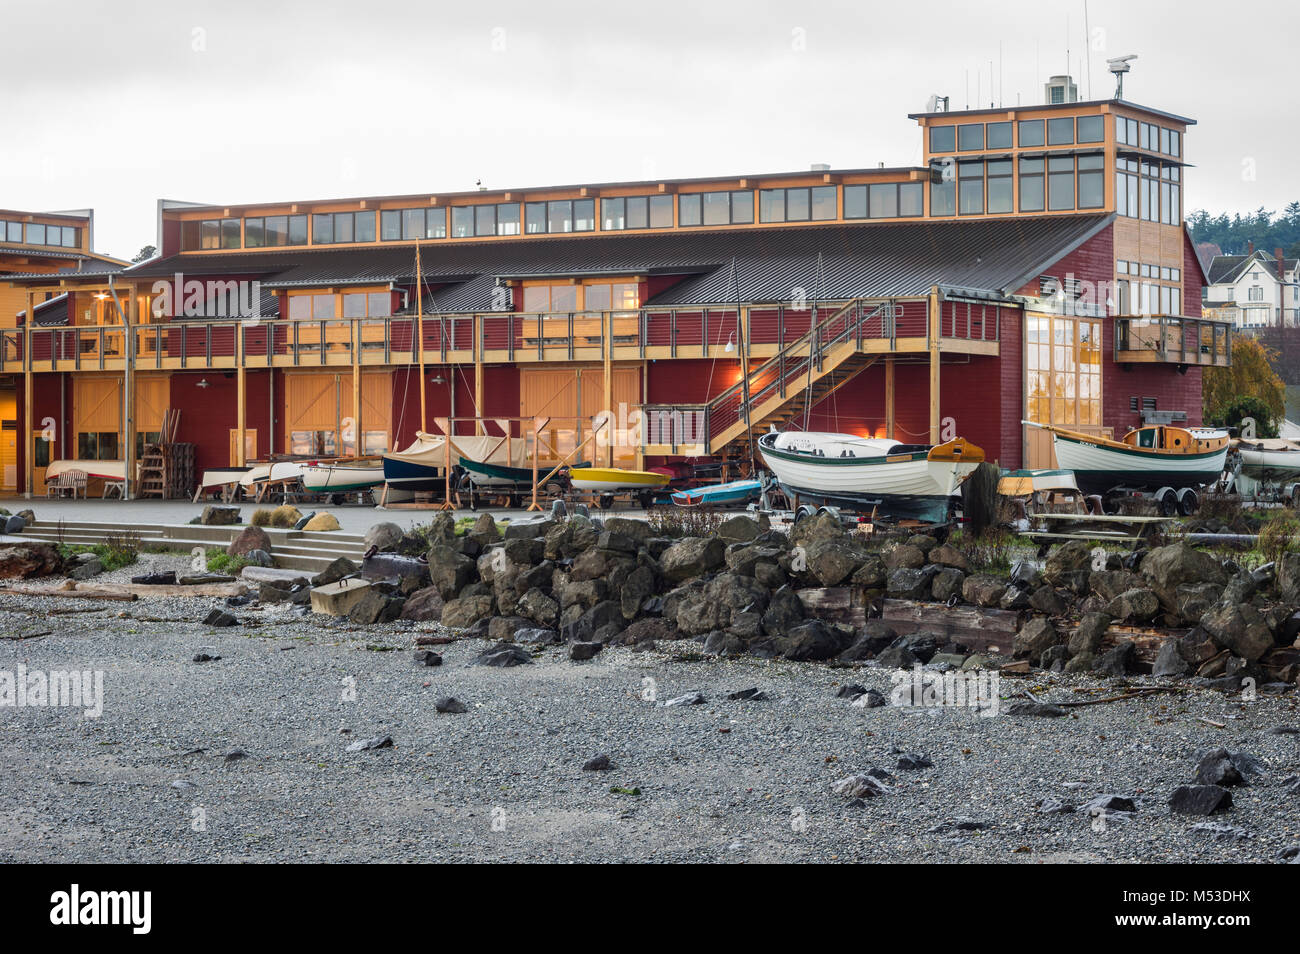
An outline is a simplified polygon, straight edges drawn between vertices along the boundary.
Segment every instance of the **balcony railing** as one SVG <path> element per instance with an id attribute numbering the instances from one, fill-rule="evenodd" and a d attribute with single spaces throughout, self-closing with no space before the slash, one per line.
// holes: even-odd
<path id="1" fill-rule="evenodd" d="M 1229 367 L 1231 359 L 1231 327 L 1229 323 L 1207 319 L 1162 315 L 1149 316 L 1120 316 L 1115 319 L 1115 361 L 1121 363 L 1136 363 L 1153 362 L 1220 367 Z"/>
<path id="2" fill-rule="evenodd" d="M 766 359 L 809 334 L 815 312 L 820 320 L 850 303 L 829 301 L 805 305 L 703 306 L 549 314 L 502 312 L 426 316 L 422 323 L 425 362 L 594 360 L 608 352 L 618 359 L 720 357 L 732 352 L 745 337 L 753 355 Z M 405 364 L 418 360 L 417 321 L 412 315 L 395 317 L 292 320 L 279 318 L 178 320 L 136 325 L 129 331 L 137 369 L 228 367 L 302 366 L 350 364 Z M 83 325 L 62 327 L 34 327 L 31 331 L 31 370 L 110 370 L 124 367 L 128 332 L 120 325 Z M 864 322 L 860 335 L 894 351 L 905 338 L 906 350 L 922 350 L 927 331 L 927 302 L 923 299 L 900 300 L 893 317 Z M 972 313 L 964 304 L 945 303 L 939 327 L 942 340 L 994 343 L 998 337 L 997 309 L 992 307 Z M 3 329 L 0 351 L 0 372 L 24 371 L 24 330 Z M 748 308 L 748 335 L 738 333 L 738 316 Z"/>

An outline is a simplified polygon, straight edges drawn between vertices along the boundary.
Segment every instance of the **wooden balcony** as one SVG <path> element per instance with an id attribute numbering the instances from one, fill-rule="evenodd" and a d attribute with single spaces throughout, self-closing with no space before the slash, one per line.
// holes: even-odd
<path id="1" fill-rule="evenodd" d="M 276 318 L 183 320 L 137 325 L 128 331 L 118 324 L 31 328 L 31 355 L 25 354 L 25 329 L 6 329 L 0 332 L 0 373 L 95 370 L 124 371 L 128 349 L 138 371 L 331 366 L 405 366 L 419 360 L 419 324 L 413 316 L 292 321 Z M 748 340 L 750 359 L 768 360 L 805 336 L 813 326 L 849 303 L 823 302 L 814 307 L 771 306 L 650 308 L 630 311 L 548 314 L 496 313 L 425 316 L 422 326 L 425 363 L 541 363 L 561 361 L 632 361 L 683 358 L 738 359 L 737 341 Z M 921 354 L 927 351 L 928 300 L 897 299 L 892 316 L 863 323 L 858 348 L 869 354 Z M 946 353 L 998 355 L 999 328 L 995 317 L 975 319 L 966 314 L 944 316 L 940 322 L 940 349 Z M 747 317 L 747 334 L 738 334 L 740 316 Z"/>
<path id="2" fill-rule="evenodd" d="M 1146 316 L 1119 316 L 1115 318 L 1115 347 L 1114 360 L 1118 363 L 1164 363 L 1190 366 L 1229 367 L 1231 362 L 1231 323 L 1216 320 L 1163 315 Z"/>

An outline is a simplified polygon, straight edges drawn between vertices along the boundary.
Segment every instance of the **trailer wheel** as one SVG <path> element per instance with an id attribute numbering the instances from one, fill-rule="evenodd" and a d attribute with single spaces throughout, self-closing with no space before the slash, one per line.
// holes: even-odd
<path id="1" fill-rule="evenodd" d="M 1166 487 L 1159 490 L 1156 494 L 1156 500 L 1157 508 L 1162 516 L 1171 517 L 1175 515 L 1178 511 L 1178 500 L 1176 492 L 1172 488 Z"/>
<path id="2" fill-rule="evenodd" d="M 607 510 L 611 509 L 614 503 L 614 499 L 613 495 L 608 494 L 598 497 L 596 502 L 600 509 Z"/>
<path id="3" fill-rule="evenodd" d="M 1177 506 L 1179 515 L 1184 516 L 1191 516 L 1196 513 L 1199 507 L 1199 499 L 1197 494 L 1193 488 L 1184 488 L 1177 493 Z"/>
<path id="4" fill-rule="evenodd" d="M 796 525 L 806 518 L 813 516 L 816 512 L 814 508 L 809 505 L 802 505 L 795 511 L 792 524 Z"/>

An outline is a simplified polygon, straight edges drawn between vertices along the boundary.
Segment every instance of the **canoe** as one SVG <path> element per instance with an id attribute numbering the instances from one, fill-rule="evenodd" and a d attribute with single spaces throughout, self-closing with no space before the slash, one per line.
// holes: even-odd
<path id="1" fill-rule="evenodd" d="M 316 463 L 305 466 L 302 471 L 302 482 L 305 490 L 312 492 L 340 492 L 365 490 L 384 483 L 384 470 L 381 462 L 345 462 L 343 463 Z"/>
<path id="2" fill-rule="evenodd" d="M 714 507 L 724 507 L 741 505 L 757 498 L 762 491 L 761 481 L 750 479 L 680 491 L 672 494 L 672 500 L 675 505 L 685 507 L 709 506 Z"/>
<path id="3" fill-rule="evenodd" d="M 646 491 L 666 486 L 671 479 L 668 475 L 647 471 L 638 471 L 615 468 L 603 468 L 589 467 L 570 471 L 570 481 L 574 489 L 585 492 L 602 493 L 616 493 L 634 491 Z"/>
<path id="4" fill-rule="evenodd" d="M 269 478 L 272 468 L 272 464 L 259 464 L 250 466 L 244 474 L 239 478 L 239 482 L 242 487 L 248 488 L 265 481 Z"/>
<path id="5" fill-rule="evenodd" d="M 861 512 L 876 511 L 879 515 L 939 522 L 947 519 L 952 500 L 964 479 L 985 459 L 983 449 L 961 438 L 935 446 L 903 444 L 889 439 L 862 438 L 847 434 L 811 432 L 771 432 L 758 438 L 759 453 L 787 496 L 808 503 L 843 507 Z"/>
<path id="6" fill-rule="evenodd" d="M 74 471 L 84 472 L 88 479 L 99 479 L 118 482 L 125 479 L 125 461 L 119 460 L 54 460 L 47 466 L 44 479 L 48 482 L 67 472 Z"/>
<path id="7" fill-rule="evenodd" d="M 1051 431 L 1059 468 L 1073 471 L 1080 489 L 1089 494 L 1105 494 L 1118 488 L 1157 490 L 1167 487 L 1177 489 L 1198 487 L 1213 483 L 1222 476 L 1229 447 L 1229 435 L 1223 430 L 1152 425 L 1130 430 L 1120 441 L 1046 425 L 1024 422 Z"/>

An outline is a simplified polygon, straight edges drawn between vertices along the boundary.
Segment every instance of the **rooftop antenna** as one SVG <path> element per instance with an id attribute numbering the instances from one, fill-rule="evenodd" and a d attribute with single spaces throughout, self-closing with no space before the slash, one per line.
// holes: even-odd
<path id="1" fill-rule="evenodd" d="M 1116 86 L 1115 99 L 1123 100 L 1123 82 L 1124 74 L 1130 71 L 1130 62 L 1138 58 L 1136 54 L 1122 56 L 1108 59 L 1108 69 L 1116 78 Z"/>
<path id="2" fill-rule="evenodd" d="M 1083 0 L 1084 15 L 1085 37 L 1084 49 L 1087 57 L 1086 75 L 1087 83 L 1087 96 L 1088 100 L 1092 100 L 1091 85 L 1091 66 L 1090 43 L 1091 39 L 1089 23 L 1088 4 L 1087 0 Z"/>

